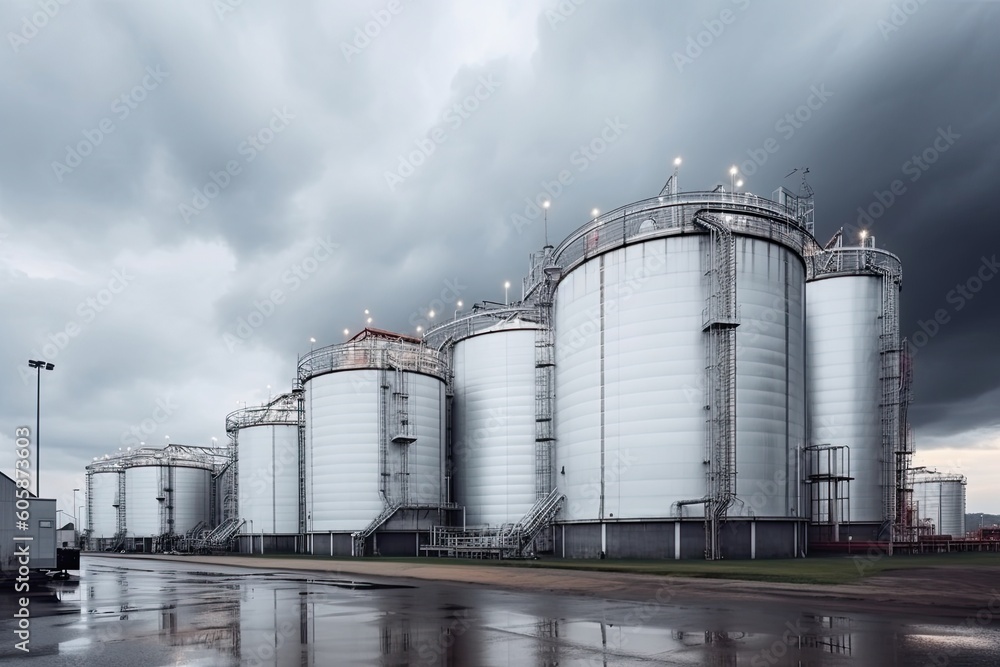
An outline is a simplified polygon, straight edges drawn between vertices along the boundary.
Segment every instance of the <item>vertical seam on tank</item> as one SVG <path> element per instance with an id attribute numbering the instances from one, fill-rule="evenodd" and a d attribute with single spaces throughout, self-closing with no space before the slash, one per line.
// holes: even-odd
<path id="1" fill-rule="evenodd" d="M 276 468 L 276 426 L 272 424 L 272 442 L 271 446 L 272 450 L 272 499 L 271 512 L 272 532 L 277 532 L 276 527 L 276 512 L 277 490 L 277 479 L 275 474 Z"/>
<path id="2" fill-rule="evenodd" d="M 790 461 L 789 451 L 790 445 L 790 428 L 789 424 L 790 412 L 790 321 L 789 284 L 790 280 L 789 271 L 790 267 L 786 253 L 782 251 L 785 255 L 783 268 L 784 272 L 784 349 L 785 383 L 784 389 L 785 415 L 784 421 L 785 425 L 785 503 L 784 512 L 787 517 L 790 513 Z"/>
<path id="3" fill-rule="evenodd" d="M 601 254 L 599 262 L 599 300 L 600 370 L 600 483 L 599 518 L 603 523 L 604 517 L 605 491 L 605 427 L 606 423 L 605 406 L 606 391 L 605 384 L 605 266 L 605 255 Z"/>

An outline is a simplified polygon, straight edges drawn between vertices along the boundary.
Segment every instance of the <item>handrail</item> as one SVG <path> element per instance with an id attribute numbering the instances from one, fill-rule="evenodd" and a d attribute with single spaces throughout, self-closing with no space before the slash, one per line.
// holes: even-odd
<path id="1" fill-rule="evenodd" d="M 227 434 L 243 428 L 259 425 L 298 425 L 298 411 L 297 400 L 294 394 L 285 392 L 262 406 L 247 407 L 236 410 L 227 415 L 225 422 Z"/>
<path id="2" fill-rule="evenodd" d="M 818 251 L 819 247 L 812 235 L 800 223 L 795 205 L 790 206 L 748 193 L 713 192 L 687 192 L 649 198 L 625 205 L 596 217 L 574 231 L 552 251 L 536 253 L 531 257 L 533 265 L 523 284 L 524 294 L 530 294 L 547 270 L 557 267 L 563 275 L 587 259 L 640 240 L 690 233 L 704 233 L 693 221 L 698 214 L 723 214 L 733 232 L 774 241 L 792 249 L 804 258 Z"/>
<path id="3" fill-rule="evenodd" d="M 304 382 L 315 376 L 337 371 L 356 369 L 397 369 L 431 375 L 443 380 L 447 378 L 447 364 L 446 355 L 423 344 L 418 344 L 405 340 L 392 340 L 372 337 L 328 346 L 314 350 L 300 358 L 298 364 L 298 382 Z"/>

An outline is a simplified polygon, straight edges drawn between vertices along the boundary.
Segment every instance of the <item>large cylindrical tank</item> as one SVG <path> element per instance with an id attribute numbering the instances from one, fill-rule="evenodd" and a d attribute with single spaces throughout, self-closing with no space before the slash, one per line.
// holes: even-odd
<path id="1" fill-rule="evenodd" d="M 442 354 L 427 347 L 418 340 L 396 334 L 366 330 L 349 342 L 313 351 L 299 362 L 299 378 L 305 391 L 306 523 L 308 532 L 352 532 L 364 529 L 388 507 L 439 506 L 444 500 L 446 363 Z"/>
<path id="2" fill-rule="evenodd" d="M 839 473 L 849 478 L 847 512 L 839 519 L 846 523 L 876 526 L 894 513 L 895 491 L 886 484 L 894 485 L 894 452 L 886 452 L 886 435 L 883 431 L 883 394 L 886 388 L 899 387 L 899 373 L 892 364 L 887 372 L 883 367 L 884 363 L 894 364 L 896 357 L 883 360 L 883 347 L 893 347 L 884 335 L 885 319 L 896 304 L 885 303 L 885 280 L 896 280 L 902 271 L 897 257 L 874 247 L 837 247 L 814 257 L 815 273 L 806 287 L 806 332 L 808 347 L 806 372 L 811 445 L 847 446 L 849 450 L 850 470 Z M 889 411 L 886 418 L 899 413 Z M 899 432 L 897 426 L 887 433 Z M 873 537 L 865 532 L 858 536 Z M 890 443 L 887 449 L 898 449 Z"/>
<path id="3" fill-rule="evenodd" d="M 918 470 L 913 477 L 913 500 L 916 505 L 919 519 L 932 522 L 936 535 L 949 535 L 955 538 L 964 538 L 966 533 L 965 519 L 966 499 L 966 478 L 958 474 L 949 474 L 926 470 Z"/>
<path id="4" fill-rule="evenodd" d="M 715 399 L 707 387 L 706 367 L 720 363 L 706 330 L 706 309 L 718 266 L 711 260 L 717 248 L 706 229 L 691 219 L 702 211 L 725 221 L 735 237 L 734 275 L 739 324 L 735 332 L 736 371 L 729 379 L 735 389 L 735 498 L 728 517 L 799 517 L 796 451 L 805 441 L 805 265 L 801 250 L 808 236 L 778 204 L 747 195 L 692 193 L 668 199 L 640 202 L 600 217 L 565 241 L 553 256 L 563 273 L 555 294 L 556 481 L 567 497 L 560 519 L 573 522 L 703 516 L 704 504 L 673 505 L 710 495 L 708 411 Z"/>
<path id="5" fill-rule="evenodd" d="M 849 485 L 849 518 L 850 522 L 877 523 L 883 519 L 882 473 L 882 434 L 879 413 L 880 398 L 879 363 L 880 319 L 882 311 L 881 277 L 861 275 L 832 277 L 807 284 L 807 333 L 809 344 L 807 371 L 812 445 L 846 445 L 850 452 L 850 471 L 839 471 L 852 478 Z"/>
<path id="6" fill-rule="evenodd" d="M 125 463 L 125 524 L 129 537 L 151 537 L 167 534 L 182 535 L 204 522 L 206 526 L 211 520 L 211 504 L 212 466 L 210 462 L 171 451 L 169 447 L 164 450 L 149 452 L 141 450 Z"/>
<path id="7" fill-rule="evenodd" d="M 119 482 L 122 472 L 117 469 L 109 469 L 93 468 L 88 466 L 87 488 L 88 506 L 91 512 L 88 516 L 88 528 L 92 539 L 113 538 L 117 532 L 119 503 Z"/>
<path id="8" fill-rule="evenodd" d="M 227 430 L 237 447 L 238 489 L 238 516 L 247 522 L 244 531 L 269 534 L 293 534 L 299 531 L 299 443 L 298 404 L 294 394 L 285 394 L 274 399 L 264 406 L 239 410 L 229 415 L 226 420 Z"/>
<path id="9" fill-rule="evenodd" d="M 536 439 L 536 347 L 539 325 L 523 316 L 539 316 L 531 309 L 496 307 L 461 318 L 427 334 L 429 341 L 451 332 L 453 383 L 452 422 L 455 502 L 464 507 L 466 525 L 496 525 L 519 521 L 538 499 L 538 484 L 543 483 L 546 493 L 551 487 L 551 471 L 537 470 Z M 539 473 L 546 477 L 541 483 Z"/>

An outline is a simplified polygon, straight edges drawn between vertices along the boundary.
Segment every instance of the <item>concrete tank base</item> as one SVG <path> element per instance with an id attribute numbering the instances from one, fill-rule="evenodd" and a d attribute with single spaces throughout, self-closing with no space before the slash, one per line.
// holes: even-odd
<path id="1" fill-rule="evenodd" d="M 237 552 L 245 554 L 260 554 L 264 553 L 287 554 L 299 553 L 300 536 L 296 534 L 256 534 L 242 534 L 238 535 L 234 544 Z"/>
<path id="2" fill-rule="evenodd" d="M 601 558 L 601 554 L 610 559 L 705 559 L 705 522 L 701 519 L 682 520 L 661 520 L 560 523 L 553 526 L 554 556 L 568 558 Z M 806 554 L 806 522 L 802 520 L 759 518 L 755 520 L 736 519 L 725 522 L 720 531 L 722 558 L 731 559 L 796 558 Z"/>
<path id="3" fill-rule="evenodd" d="M 367 538 L 363 556 L 379 556 L 412 557 L 421 556 L 420 547 L 430 543 L 430 531 L 383 531 L 379 530 Z M 314 533 L 307 535 L 307 553 L 319 556 L 350 557 L 358 554 L 352 554 L 352 533 L 339 532 L 327 533 Z"/>
<path id="4" fill-rule="evenodd" d="M 404 508 L 397 511 L 386 523 L 366 539 L 364 554 L 353 554 L 352 549 L 353 531 L 329 531 L 325 532 L 313 531 L 306 535 L 305 553 L 319 555 L 345 557 L 355 556 L 384 556 L 413 557 L 425 555 L 419 547 L 430 544 L 430 534 L 433 527 L 446 525 L 458 519 L 460 523 L 461 514 L 454 508 Z"/>
<path id="5" fill-rule="evenodd" d="M 883 531 L 882 523 L 866 522 L 858 522 L 854 523 L 840 523 L 836 530 L 829 524 L 809 525 L 809 543 L 829 543 L 854 541 L 865 542 L 872 542 L 888 539 L 888 535 Z"/>

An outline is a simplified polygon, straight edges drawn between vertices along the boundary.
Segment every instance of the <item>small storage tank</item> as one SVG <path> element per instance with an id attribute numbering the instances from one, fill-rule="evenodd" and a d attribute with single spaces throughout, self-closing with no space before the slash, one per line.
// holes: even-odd
<path id="1" fill-rule="evenodd" d="M 901 431 L 898 421 L 900 403 L 884 399 L 899 388 L 898 318 L 891 315 L 897 309 L 901 266 L 898 257 L 875 247 L 871 237 L 865 247 L 835 246 L 811 258 L 815 270 L 806 287 L 806 313 L 808 400 L 811 427 L 810 446 L 847 446 L 851 469 L 837 471 L 844 480 L 839 493 L 847 498 L 839 529 L 816 537 L 823 541 L 846 540 L 848 535 L 861 540 L 886 539 L 881 533 L 883 522 L 895 515 L 895 439 Z M 814 511 L 831 500 L 822 496 L 828 485 L 813 484 L 811 490 Z"/>
<path id="2" fill-rule="evenodd" d="M 437 510 L 444 504 L 446 362 L 443 354 L 422 344 L 419 339 L 369 328 L 344 343 L 315 350 L 300 360 L 297 374 L 304 390 L 306 529 L 311 533 L 307 549 L 314 553 L 349 556 L 355 552 L 353 533 L 369 532 L 360 538 L 370 553 L 375 550 L 382 554 L 417 555 L 418 533 L 429 531 L 431 526 L 445 524 Z M 376 530 L 390 534 L 367 538 Z"/>
<path id="3" fill-rule="evenodd" d="M 805 443 L 805 263 L 802 249 L 812 240 L 789 206 L 745 193 L 682 193 L 638 202 L 597 217 L 557 246 L 551 260 L 562 273 L 555 292 L 554 321 L 556 352 L 555 389 L 556 482 L 567 498 L 562 512 L 563 554 L 571 556 L 703 558 L 707 550 L 705 508 L 711 505 L 730 522 L 717 557 L 797 556 L 804 545 L 796 452 Z"/>
<path id="4" fill-rule="evenodd" d="M 210 504 L 213 464 L 204 454 L 179 445 L 170 445 L 163 450 L 141 449 L 134 451 L 125 463 L 125 523 L 129 538 L 144 538 L 170 534 L 180 536 L 202 524 L 207 527 L 212 517 Z"/>
<path id="5" fill-rule="evenodd" d="M 539 337 L 541 315 L 537 308 L 516 306 L 484 306 L 429 331 L 425 337 L 428 344 L 449 350 L 453 375 L 452 433 L 452 453 L 455 502 L 465 508 L 465 521 L 467 526 L 498 525 L 521 520 L 541 494 L 549 493 L 552 484 L 550 467 L 539 469 L 536 451 L 536 347 Z"/>
<path id="6" fill-rule="evenodd" d="M 299 414 L 297 397 L 290 392 L 273 399 L 263 406 L 238 410 L 227 416 L 226 429 L 237 452 L 238 486 L 238 517 L 248 522 L 242 532 L 249 533 L 252 527 L 254 534 L 297 534 L 299 530 Z"/>
<path id="7" fill-rule="evenodd" d="M 117 462 L 109 463 L 100 461 L 87 466 L 87 529 L 90 541 L 88 547 L 93 550 L 103 550 L 108 542 L 114 538 L 118 530 L 119 504 L 119 485 L 123 472 Z"/>
<path id="8" fill-rule="evenodd" d="M 955 538 L 964 538 L 966 534 L 965 517 L 966 511 L 966 479 L 963 475 L 944 473 L 926 469 L 915 469 L 913 476 L 913 500 L 916 506 L 919 519 L 929 521 L 934 525 L 935 535 L 949 535 Z"/>

